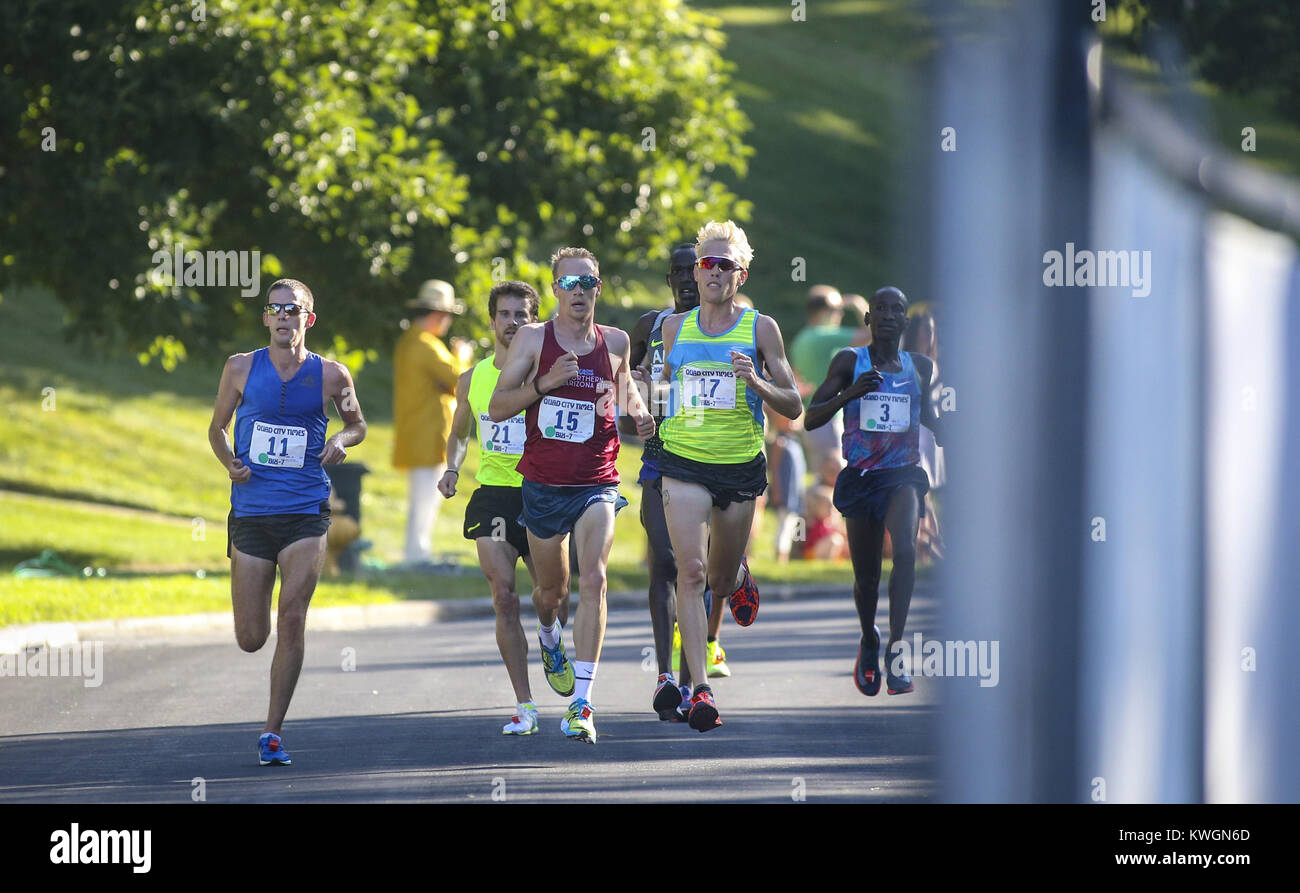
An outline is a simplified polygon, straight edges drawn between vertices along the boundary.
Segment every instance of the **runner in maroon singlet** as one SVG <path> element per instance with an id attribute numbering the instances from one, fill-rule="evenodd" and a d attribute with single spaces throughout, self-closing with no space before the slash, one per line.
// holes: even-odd
<path id="1" fill-rule="evenodd" d="M 539 637 L 547 680 L 560 695 L 573 697 L 560 728 L 571 739 L 595 743 L 596 733 L 590 693 L 604 637 L 606 617 L 606 569 L 617 509 L 628 503 L 618 494 L 616 405 L 635 418 L 640 436 L 652 435 L 656 427 L 628 373 L 629 338 L 621 329 L 595 325 L 594 312 L 601 288 L 597 259 L 584 248 L 562 248 L 552 257 L 553 291 L 559 303 L 555 320 L 520 327 L 512 343 L 488 410 L 493 421 L 503 421 L 526 409 L 527 441 L 517 470 L 523 475 L 523 515 L 536 572 L 535 600 L 540 622 Z M 568 536 L 572 532 L 577 546 L 580 605 L 574 624 L 575 661 L 569 666 L 556 613 L 568 586 Z"/>

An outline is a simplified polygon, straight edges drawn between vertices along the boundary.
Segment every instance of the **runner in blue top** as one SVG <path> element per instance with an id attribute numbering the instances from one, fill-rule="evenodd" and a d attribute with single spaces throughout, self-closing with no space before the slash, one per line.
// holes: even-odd
<path id="1" fill-rule="evenodd" d="M 845 518 L 855 578 L 854 596 L 862 631 L 854 679 L 863 695 L 877 695 L 881 682 L 879 659 L 880 632 L 874 623 L 877 608 L 884 531 L 890 531 L 894 564 L 889 586 L 890 622 L 888 657 L 903 634 L 913 588 L 917 531 L 930 481 L 919 464 L 919 424 L 932 429 L 937 443 L 943 443 L 936 410 L 930 400 L 934 364 L 925 355 L 898 350 L 907 319 L 907 298 L 898 288 L 884 287 L 873 294 L 865 320 L 872 330 L 871 347 L 845 348 L 836 355 L 806 414 L 806 428 L 811 431 L 827 423 L 843 407 L 844 413 L 843 455 L 849 466 L 842 470 L 835 485 L 834 502 Z M 914 686 L 904 667 L 887 660 L 888 694 L 912 692 Z"/>
<path id="2" fill-rule="evenodd" d="M 271 599 L 278 566 L 281 575 L 276 648 L 272 664 L 268 718 L 258 745 L 260 765 L 289 765 L 291 761 L 279 735 L 303 662 L 306 613 L 324 561 L 329 515 L 330 482 L 321 466 L 344 461 L 347 449 L 361 442 L 367 431 L 349 372 L 343 365 L 307 351 L 304 334 L 315 323 L 314 298 L 306 285 L 294 279 L 279 279 L 269 287 L 262 321 L 270 333 L 270 347 L 231 356 L 224 367 L 209 433 L 210 446 L 232 480 L 228 554 L 232 561 L 231 581 L 235 631 L 238 645 L 247 652 L 258 651 L 269 637 Z M 343 429 L 327 440 L 325 402 L 333 402 L 344 423 Z M 238 407 L 233 450 L 226 433 L 236 408 Z"/>

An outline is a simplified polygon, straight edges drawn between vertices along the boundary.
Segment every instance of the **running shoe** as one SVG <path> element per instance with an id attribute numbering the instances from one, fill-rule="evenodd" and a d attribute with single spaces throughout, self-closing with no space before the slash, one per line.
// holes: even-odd
<path id="1" fill-rule="evenodd" d="M 854 681 L 859 691 L 866 696 L 874 696 L 878 694 L 881 683 L 881 675 L 879 654 L 880 632 L 878 627 L 873 627 L 874 635 L 874 641 L 869 642 L 865 634 L 860 639 L 860 644 L 857 658 L 854 669 Z"/>
<path id="2" fill-rule="evenodd" d="M 543 665 L 546 678 L 549 684 L 556 693 L 564 697 L 571 696 L 575 689 L 575 676 L 572 664 L 568 659 L 563 645 L 563 627 L 560 627 L 558 643 L 556 649 L 548 649 L 542 642 L 539 633 L 539 645 L 541 649 Z"/>
<path id="3" fill-rule="evenodd" d="M 260 736 L 258 745 L 260 766 L 275 765 L 291 765 L 292 761 L 289 753 L 283 749 L 281 736 L 271 733 L 264 733 Z"/>
<path id="4" fill-rule="evenodd" d="M 596 742 L 597 736 L 594 720 L 594 710 L 588 701 L 583 698 L 575 698 L 570 704 L 561 722 L 561 730 L 570 739 L 583 741 L 592 744 Z"/>
<path id="5" fill-rule="evenodd" d="M 887 654 L 886 673 L 887 693 L 893 695 L 908 693 L 914 690 L 913 683 L 909 675 L 905 672 L 897 674 L 893 673 L 894 663 L 900 658 L 890 658 Z"/>
<path id="6" fill-rule="evenodd" d="M 746 558 L 742 558 L 741 566 L 744 570 L 744 578 L 741 585 L 728 599 L 728 605 L 735 620 L 741 627 L 747 627 L 755 621 L 759 608 L 759 590 L 749 570 Z"/>
<path id="7" fill-rule="evenodd" d="M 672 674 L 659 674 L 657 682 L 657 686 L 652 701 L 652 706 L 661 721 L 674 721 L 678 714 L 678 708 L 682 701 L 682 693 Z"/>
<path id="8" fill-rule="evenodd" d="M 682 648 L 682 644 L 679 626 L 675 622 L 671 650 L 671 668 L 674 675 L 680 674 L 681 670 Z"/>
<path id="9" fill-rule="evenodd" d="M 681 685 L 680 688 L 682 699 L 671 718 L 671 721 L 678 722 L 688 722 L 690 707 L 691 709 L 691 690 L 689 685 Z"/>
<path id="10" fill-rule="evenodd" d="M 503 726 L 502 733 L 506 735 L 530 735 L 536 733 L 538 726 L 538 711 L 533 703 L 523 703 L 518 706 L 518 712 L 513 716 L 511 721 Z"/>
<path id="11" fill-rule="evenodd" d="M 691 700 L 691 705 L 688 717 L 690 727 L 702 733 L 709 731 L 722 725 L 711 691 L 705 690 L 697 693 Z"/>
<path id="12" fill-rule="evenodd" d="M 913 683 L 909 675 L 905 673 L 900 675 L 896 675 L 891 671 L 887 671 L 887 691 L 889 695 L 895 695 L 913 692 L 914 688 Z"/>
<path id="13" fill-rule="evenodd" d="M 707 676 L 712 678 L 723 677 L 730 677 L 731 673 L 725 661 L 726 657 L 725 651 L 719 641 L 706 642 L 706 656 Z"/>

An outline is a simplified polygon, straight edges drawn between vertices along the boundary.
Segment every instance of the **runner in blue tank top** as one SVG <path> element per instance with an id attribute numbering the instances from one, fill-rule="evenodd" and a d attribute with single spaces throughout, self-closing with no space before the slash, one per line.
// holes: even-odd
<path id="1" fill-rule="evenodd" d="M 232 508 L 228 522 L 228 555 L 232 560 L 231 581 L 235 631 L 239 646 L 250 653 L 259 650 L 269 636 L 271 599 L 278 566 L 281 575 L 276 648 L 272 664 L 268 718 L 258 744 L 260 765 L 290 765 L 279 735 L 303 662 L 305 616 L 323 564 L 329 517 L 330 483 L 321 466 L 343 462 L 348 448 L 361 442 L 367 432 L 350 374 L 345 366 L 307 351 L 304 334 L 315 323 L 314 298 L 306 285 L 294 279 L 279 279 L 270 286 L 262 320 L 270 335 L 270 347 L 231 356 L 224 367 L 209 433 L 210 447 L 230 475 Z M 332 401 L 346 426 L 327 440 L 325 402 Z M 233 449 L 226 432 L 238 407 Z"/>
<path id="2" fill-rule="evenodd" d="M 899 350 L 907 316 L 907 298 L 898 288 L 884 287 L 872 295 L 866 320 L 872 331 L 871 347 L 843 349 L 836 355 L 806 414 L 806 428 L 811 431 L 829 422 L 840 409 L 844 409 L 843 453 L 848 466 L 841 471 L 835 487 L 834 502 L 845 518 L 855 578 L 854 597 L 862 631 L 854 679 L 863 695 L 877 695 L 881 682 L 879 658 L 880 632 L 875 624 L 884 532 L 890 531 L 894 565 L 889 584 L 890 626 L 887 657 L 903 634 L 913 588 L 917 531 L 930 481 L 919 464 L 919 423 L 933 430 L 937 444 L 942 442 L 937 413 L 930 400 L 934 364 L 924 355 Z M 912 692 L 914 686 L 904 667 L 887 659 L 888 694 Z"/>

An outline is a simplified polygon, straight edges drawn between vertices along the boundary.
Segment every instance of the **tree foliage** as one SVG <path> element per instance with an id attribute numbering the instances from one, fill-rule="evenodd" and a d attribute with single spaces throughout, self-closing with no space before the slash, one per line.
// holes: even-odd
<path id="1" fill-rule="evenodd" d="M 600 257 L 608 294 L 649 268 L 658 273 L 671 245 L 711 217 L 746 217 L 747 209 L 713 175 L 721 167 L 744 174 L 746 122 L 728 85 L 719 32 L 677 0 L 502 0 L 452 4 L 439 0 L 183 0 L 33 0 L 0 7 L 0 116 L 19 125 L 0 131 L 0 286 L 37 282 L 52 287 L 77 332 L 119 336 L 165 360 L 224 345 L 253 332 L 267 283 L 282 274 L 307 281 L 317 295 L 321 333 L 366 346 L 389 343 L 402 306 L 424 278 L 448 278 L 467 299 L 479 328 L 486 319 L 486 293 L 494 278 L 524 278 L 547 294 L 549 252 L 562 244 L 584 244 Z M 260 251 L 262 296 L 243 297 L 238 285 L 186 287 L 154 275 L 158 254 L 185 251 Z"/>
<path id="2" fill-rule="evenodd" d="M 1300 5 L 1290 0 L 1122 0 L 1121 11 L 1135 19 L 1134 38 L 1163 33 L 1175 35 L 1201 75 L 1216 85 L 1237 93 L 1260 93 L 1271 98 L 1276 109 L 1289 120 L 1300 120 Z"/>

